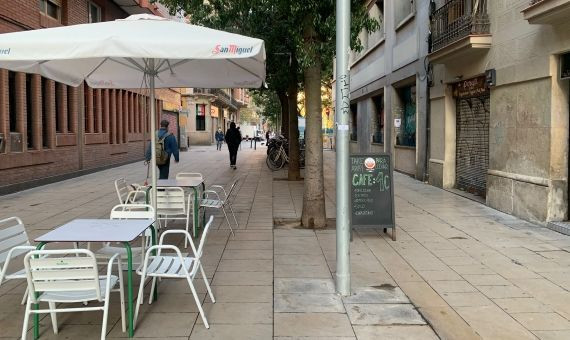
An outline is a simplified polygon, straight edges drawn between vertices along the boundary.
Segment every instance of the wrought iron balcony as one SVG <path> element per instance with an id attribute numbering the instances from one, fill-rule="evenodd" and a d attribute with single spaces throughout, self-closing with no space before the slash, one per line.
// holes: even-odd
<path id="1" fill-rule="evenodd" d="M 467 37 L 481 35 L 490 35 L 490 22 L 487 11 L 487 0 L 449 0 L 441 7 L 435 10 L 431 15 L 431 29 L 432 33 L 431 42 L 431 52 L 434 53 Z"/>

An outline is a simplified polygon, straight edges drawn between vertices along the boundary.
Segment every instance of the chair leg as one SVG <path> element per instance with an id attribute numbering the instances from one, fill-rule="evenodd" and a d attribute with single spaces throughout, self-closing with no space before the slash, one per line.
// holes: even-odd
<path id="1" fill-rule="evenodd" d="M 228 203 L 228 205 L 233 216 L 234 220 L 236 223 L 236 229 L 239 229 L 239 224 L 236 217 L 234 210 L 233 212 L 233 207 L 231 203 Z"/>
<path id="2" fill-rule="evenodd" d="M 204 312 L 202 308 L 201 301 L 200 301 L 194 286 L 191 279 L 187 276 L 187 280 L 194 298 L 201 317 L 203 321 L 206 328 L 208 329 L 210 328 Z"/>
<path id="3" fill-rule="evenodd" d="M 201 262 L 199 266 L 200 268 L 202 277 L 203 277 L 208 293 L 213 304 L 214 302 L 215 304 L 215 299 L 210 286 L 204 270 L 201 264 Z"/>
<path id="4" fill-rule="evenodd" d="M 133 328 L 135 328 L 137 320 L 140 307 L 143 304 L 144 286 L 146 279 L 146 275 L 141 275 L 141 280 L 138 293 L 135 311 L 133 325 L 134 323 Z M 151 295 L 152 297 L 152 292 Z"/>
<path id="5" fill-rule="evenodd" d="M 152 304 L 153 300 L 153 293 L 156 286 L 156 283 L 157 277 L 153 277 L 151 287 L 151 292 L 149 298 L 149 304 Z"/>
<path id="6" fill-rule="evenodd" d="M 106 334 L 108 319 L 109 295 L 108 297 L 107 295 L 103 308 L 103 316 L 101 334 L 101 340 L 105 340 L 106 338 Z"/>
<path id="7" fill-rule="evenodd" d="M 235 235 L 232 227 L 227 214 L 223 205 L 222 206 L 222 210 L 224 214 L 229 227 L 232 235 L 235 237 Z"/>
<path id="8" fill-rule="evenodd" d="M 121 311 L 122 331 L 126 333 L 126 322 L 125 303 L 124 290 L 123 277 L 122 268 L 118 268 L 119 283 L 120 297 Z"/>
<path id="9" fill-rule="evenodd" d="M 190 215 L 188 213 L 187 215 L 185 229 L 187 233 L 189 230 L 189 219 Z M 186 237 L 184 237 L 184 248 L 187 249 L 188 245 L 188 238 Z M 194 220 L 194 216 L 192 216 L 193 221 Z"/>
<path id="10" fill-rule="evenodd" d="M 55 310 L 56 307 L 54 302 L 49 302 L 48 305 L 49 305 L 51 322 L 52 322 L 52 326 L 54 334 L 58 334 L 58 331 L 57 318 Z"/>
<path id="11" fill-rule="evenodd" d="M 31 306 L 31 302 L 28 298 L 27 304 L 26 302 L 26 307 L 24 316 L 24 320 L 22 328 L 22 340 L 26 340 L 28 326 L 30 313 Z"/>
<path id="12" fill-rule="evenodd" d="M 28 292 L 28 288 L 26 288 L 24 295 L 21 302 L 21 305 L 24 305 L 26 302 L 29 290 Z"/>

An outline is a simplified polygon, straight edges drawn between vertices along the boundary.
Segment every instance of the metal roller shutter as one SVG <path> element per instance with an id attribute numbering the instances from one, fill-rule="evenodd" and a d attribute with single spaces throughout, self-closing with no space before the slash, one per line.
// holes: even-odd
<path id="1" fill-rule="evenodd" d="M 490 95 L 488 91 L 487 93 L 477 97 L 469 98 L 457 98 L 456 161 L 456 184 L 457 188 L 480 196 L 485 197 L 486 193 L 486 176 L 489 165 L 489 125 Z"/>

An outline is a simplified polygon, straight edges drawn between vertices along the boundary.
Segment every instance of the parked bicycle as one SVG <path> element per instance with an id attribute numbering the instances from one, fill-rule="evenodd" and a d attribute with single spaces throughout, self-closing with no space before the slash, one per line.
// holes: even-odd
<path id="1" fill-rule="evenodd" d="M 268 147 L 267 154 L 266 163 L 269 169 L 276 171 L 282 168 L 289 162 L 288 149 L 288 143 L 287 139 L 282 136 L 277 137 L 272 139 L 267 143 Z M 299 164 L 301 168 L 304 168 L 305 162 L 305 152 L 304 148 L 301 148 L 299 154 Z"/>

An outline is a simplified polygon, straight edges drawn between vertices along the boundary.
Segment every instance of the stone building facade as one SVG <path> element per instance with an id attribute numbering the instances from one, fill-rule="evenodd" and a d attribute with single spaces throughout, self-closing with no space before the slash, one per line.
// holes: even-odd
<path id="1" fill-rule="evenodd" d="M 428 34 L 428 0 L 411 1 L 389 0 L 369 0 L 365 2 L 370 16 L 379 22 L 381 28 L 374 32 L 360 32 L 359 37 L 364 49 L 359 52 L 352 52 L 349 59 L 351 95 L 351 117 L 350 122 L 351 152 L 389 152 L 394 154 L 395 169 L 423 180 L 426 175 L 426 153 L 427 149 L 426 120 L 427 103 L 426 98 L 427 85 L 425 61 L 428 50 L 427 40 Z"/>
<path id="2" fill-rule="evenodd" d="M 145 142 L 149 135 L 148 111 L 150 107 L 149 98 L 137 90 L 92 89 L 86 86 L 74 88 L 38 76 L 0 70 L 0 193 L 12 192 L 34 185 L 48 182 L 93 170 L 142 159 L 144 154 Z M 123 18 L 136 13 L 156 13 L 154 6 L 145 0 L 137 0 L 127 6 L 124 1 L 98 0 L 17 0 L 0 7 L 0 33 L 111 20 Z M 158 99 L 155 104 L 160 115 L 162 105 Z"/>
<path id="3" fill-rule="evenodd" d="M 562 62 L 570 59 L 570 0 L 536 0 L 488 1 L 453 0 L 449 1 L 435 1 L 431 11 L 432 44 L 429 59 L 432 66 L 430 96 L 429 182 L 439 187 L 460 189 L 478 196 L 493 208 L 535 222 L 568 220 L 569 96 L 569 81 L 562 76 L 565 71 L 570 77 L 570 66 L 563 67 Z"/>

